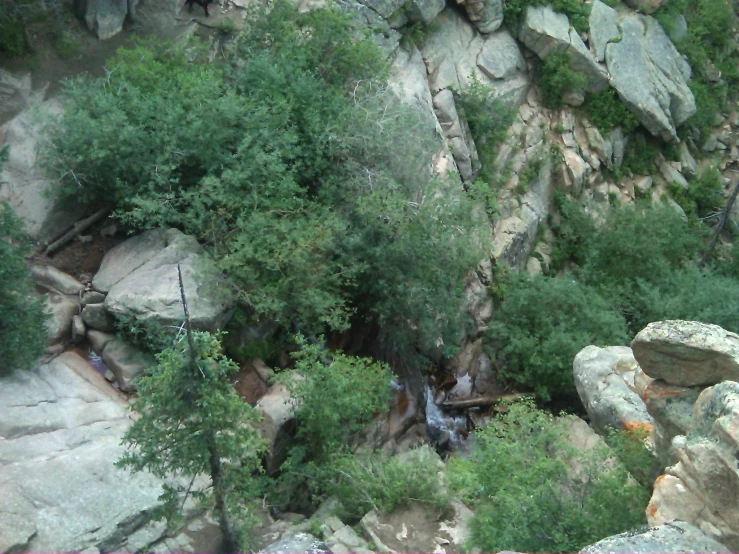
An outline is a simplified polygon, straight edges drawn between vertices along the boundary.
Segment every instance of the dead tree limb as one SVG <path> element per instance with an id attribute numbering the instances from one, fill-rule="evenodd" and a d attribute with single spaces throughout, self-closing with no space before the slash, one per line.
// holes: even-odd
<path id="1" fill-rule="evenodd" d="M 77 236 L 102 219 L 107 216 L 110 210 L 107 208 L 103 208 L 90 216 L 75 223 L 72 228 L 60 237 L 60 238 L 49 245 L 43 253 L 48 256 L 52 254 L 67 244 Z"/>
<path id="2" fill-rule="evenodd" d="M 440 407 L 444 409 L 465 409 L 481 407 L 487 407 L 502 403 L 515 401 L 525 397 L 530 397 L 532 394 L 507 394 L 505 395 L 492 395 L 476 397 L 467 399 L 453 400 L 448 400 L 441 403 Z"/>
<path id="3" fill-rule="evenodd" d="M 705 264 L 711 252 L 715 246 L 729 218 L 729 215 L 739 193 L 739 179 L 735 179 L 735 184 L 733 190 L 728 199 L 725 206 L 721 212 L 718 224 L 716 226 L 712 237 L 701 259 L 701 264 Z"/>

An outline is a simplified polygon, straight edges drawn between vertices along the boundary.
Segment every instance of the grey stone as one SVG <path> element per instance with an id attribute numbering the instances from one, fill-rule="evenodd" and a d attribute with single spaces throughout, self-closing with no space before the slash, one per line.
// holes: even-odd
<path id="1" fill-rule="evenodd" d="M 122 454 L 121 437 L 130 424 L 127 406 L 105 380 L 84 359 L 73 353 L 67 352 L 32 371 L 17 372 L 0 380 L 0 437 L 0 497 L 4 503 L 0 515 L 0 551 L 83 551 L 98 550 L 107 543 L 114 550 L 122 549 L 114 539 L 123 531 L 132 533 L 143 524 L 141 515 L 157 506 L 162 482 L 146 472 L 131 475 L 113 465 Z M 132 543 L 125 550 L 144 549 L 147 543 Z"/>
<path id="2" fill-rule="evenodd" d="M 80 315 L 74 315 L 72 322 L 72 339 L 73 343 L 78 344 L 82 342 L 85 338 L 86 334 L 86 328 L 83 320 Z"/>
<path id="3" fill-rule="evenodd" d="M 606 538 L 581 550 L 581 553 L 593 554 L 604 552 L 624 553 L 631 552 L 728 552 L 727 548 L 696 527 L 687 523 L 675 520 L 650 529 L 646 528 L 623 533 Z"/>
<path id="4" fill-rule="evenodd" d="M 88 304 L 83 308 L 81 313 L 84 323 L 91 328 L 100 331 L 108 333 L 115 331 L 115 319 L 105 308 L 104 304 Z"/>
<path id="5" fill-rule="evenodd" d="M 573 362 L 573 373 L 578 394 L 590 418 L 593 427 L 601 434 L 606 433 L 608 428 L 625 429 L 641 428 L 651 432 L 654 422 L 643 401 L 629 385 L 633 385 L 637 364 L 630 348 L 621 346 L 614 346 L 603 348 L 591 345 L 580 351 Z"/>
<path id="6" fill-rule="evenodd" d="M 595 51 L 595 57 L 596 61 L 601 62 L 605 61 L 605 54 L 607 44 L 620 37 L 620 32 L 617 25 L 618 15 L 615 10 L 599 0 L 594 0 L 592 4 L 589 20 L 591 45 Z"/>
<path id="7" fill-rule="evenodd" d="M 0 174 L 0 201 L 7 201 L 24 223 L 25 229 L 34 240 L 42 242 L 49 242 L 61 234 L 85 214 L 81 206 L 60 206 L 54 187 L 57 179 L 49 179 L 37 159 L 38 144 L 41 139 L 40 131 L 44 121 L 59 114 L 61 109 L 58 101 L 48 101 L 40 104 L 37 108 L 24 110 L 0 128 L 0 142 L 10 146 L 9 158 Z"/>
<path id="8" fill-rule="evenodd" d="M 25 108 L 28 102 L 31 92 L 31 73 L 26 73 L 19 75 L 14 75 L 13 73 L 0 69 L 0 125 L 13 118 Z"/>
<path id="9" fill-rule="evenodd" d="M 671 384 L 681 386 L 711 385 L 724 380 L 739 380 L 739 336 L 715 325 L 687 321 L 674 320 L 650 323 L 647 327 L 637 334 L 631 344 L 634 355 L 641 368 L 648 376 L 659 379 Z"/>
<path id="10" fill-rule="evenodd" d="M 86 0 L 85 5 L 84 16 L 83 17 L 89 29 L 95 33 L 99 39 L 107 39 L 119 33 L 122 29 L 125 21 L 127 17 L 133 20 L 135 16 L 135 7 L 138 0 Z"/>
<path id="11" fill-rule="evenodd" d="M 104 302 L 106 295 L 102 293 L 95 291 L 88 291 L 83 293 L 82 297 L 82 301 L 83 305 L 94 304 L 101 304 Z"/>
<path id="12" fill-rule="evenodd" d="M 165 325 L 178 325 L 185 319 L 179 287 L 177 266 L 181 266 L 183 283 L 192 324 L 195 328 L 214 331 L 223 327 L 230 317 L 234 303 L 234 295 L 224 276 L 220 273 L 195 238 L 186 235 L 175 229 L 164 230 L 160 229 L 146 232 L 125 242 L 108 252 L 104 258 L 100 270 L 93 280 L 93 285 L 97 290 L 108 291 L 104 304 L 106 310 L 114 315 L 133 316 L 142 320 L 153 320 Z"/>
<path id="13" fill-rule="evenodd" d="M 421 23 L 425 25 L 433 21 L 446 6 L 445 0 L 409 0 L 406 4 L 407 8 L 406 13 L 409 21 L 413 23 Z"/>
<path id="14" fill-rule="evenodd" d="M 525 61 L 518 45 L 514 38 L 508 32 L 500 32 L 487 36 L 477 57 L 477 67 L 492 80 L 503 80 L 515 78 L 517 74 L 525 69 Z"/>
<path id="15" fill-rule="evenodd" d="M 260 428 L 261 434 L 268 442 L 268 450 L 265 459 L 265 468 L 268 474 L 274 473 L 286 458 L 288 448 L 293 439 L 295 428 L 293 413 L 294 408 L 288 391 L 282 383 L 278 383 L 271 386 L 264 396 L 257 402 L 256 408 L 261 417 Z"/>
<path id="16" fill-rule="evenodd" d="M 47 336 L 47 344 L 49 346 L 60 343 L 67 343 L 71 338 L 72 322 L 73 318 L 79 311 L 79 303 L 76 298 L 52 293 L 47 293 L 46 298 L 46 305 L 49 316 L 46 320 Z"/>
<path id="17" fill-rule="evenodd" d="M 71 276 L 52 266 L 46 265 L 33 265 L 31 268 L 31 276 L 34 283 L 54 292 L 67 295 L 76 295 L 80 293 L 84 290 L 84 285 Z"/>
<path id="18" fill-rule="evenodd" d="M 560 53 L 566 51 L 571 55 L 570 65 L 573 70 L 584 75 L 588 81 L 585 86 L 586 92 L 597 93 L 602 91 L 607 87 L 608 79 L 606 69 L 598 64 L 585 45 L 575 29 L 571 28 L 567 16 L 553 11 L 550 6 L 531 6 L 527 7 L 519 38 L 524 44 L 538 55 L 542 60 L 547 58 L 551 53 Z"/>
<path id="19" fill-rule="evenodd" d="M 458 2 L 463 4 L 469 18 L 481 33 L 491 33 L 497 30 L 503 24 L 503 0 L 463 0 Z"/>
<path id="20" fill-rule="evenodd" d="M 267 553 L 292 554 L 299 552 L 309 554 L 331 553 L 332 552 L 324 542 L 314 536 L 307 533 L 301 533 L 281 539 L 269 545 L 259 551 Z"/>
<path id="21" fill-rule="evenodd" d="M 107 342 L 108 342 L 116 337 L 114 335 L 93 329 L 89 329 L 87 332 L 87 338 L 90 344 L 91 349 L 98 355 L 101 355 Z"/>
<path id="22" fill-rule="evenodd" d="M 612 86 L 626 106 L 651 133 L 666 140 L 675 140 L 677 136 L 675 128 L 694 114 L 696 110 L 694 98 L 686 82 L 690 79 L 690 67 L 679 53 L 656 20 L 635 15 L 630 15 L 623 18 L 620 23 L 622 41 L 612 42 L 606 47 L 606 60 Z"/>
<path id="23" fill-rule="evenodd" d="M 662 160 L 659 165 L 660 172 L 668 184 L 678 184 L 683 190 L 687 190 L 689 186 L 687 180 L 683 176 L 680 171 L 667 161 Z"/>
<path id="24" fill-rule="evenodd" d="M 613 165 L 615 169 L 620 169 L 624 158 L 625 150 L 625 145 L 626 143 L 623 134 L 622 128 L 619 126 L 611 130 L 609 134 L 609 141 L 611 142 L 613 155 Z"/>
<path id="25" fill-rule="evenodd" d="M 106 343 L 102 353 L 102 359 L 105 365 L 115 374 L 117 383 L 122 391 L 127 392 L 132 392 L 137 389 L 133 381 L 147 370 L 156 367 L 156 359 L 152 356 L 130 345 L 119 339 L 113 339 Z"/>
<path id="26" fill-rule="evenodd" d="M 683 172 L 687 174 L 692 176 L 696 174 L 697 168 L 697 163 L 695 159 L 692 155 L 686 143 L 685 142 L 681 142 L 678 147 L 679 156 Z"/>

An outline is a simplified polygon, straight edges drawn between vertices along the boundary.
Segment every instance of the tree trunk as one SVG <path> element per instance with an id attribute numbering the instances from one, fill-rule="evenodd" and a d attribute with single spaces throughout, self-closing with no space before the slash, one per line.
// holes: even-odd
<path id="1" fill-rule="evenodd" d="M 225 509 L 224 486 L 222 480 L 221 461 L 213 435 L 211 433 L 208 437 L 208 443 L 210 470 L 210 475 L 212 480 L 215 500 L 215 511 L 218 516 L 219 526 L 223 535 L 223 551 L 231 553 L 238 551 L 238 546 L 234 531 Z"/>

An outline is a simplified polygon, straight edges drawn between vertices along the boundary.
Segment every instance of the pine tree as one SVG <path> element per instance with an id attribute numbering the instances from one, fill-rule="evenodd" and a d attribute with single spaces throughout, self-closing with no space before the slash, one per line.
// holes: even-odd
<path id="1" fill-rule="evenodd" d="M 171 478 L 160 498 L 163 506 L 152 515 L 154 519 L 166 518 L 171 530 L 180 524 L 185 500 L 190 496 L 205 502 L 211 502 L 223 535 L 223 549 L 228 552 L 243 550 L 246 542 L 244 525 L 248 518 L 248 507 L 255 484 L 254 476 L 259 470 L 264 443 L 254 424 L 259 420 L 256 411 L 241 399 L 230 384 L 229 377 L 238 366 L 222 354 L 219 335 L 192 331 L 180 272 L 180 287 L 185 315 L 184 334 L 175 339 L 174 345 L 158 354 L 158 366 L 138 381 L 138 397 L 132 405 L 138 416 L 123 438 L 130 450 L 116 463 L 120 467 L 126 467 L 135 472 L 146 470 L 161 478 Z M 194 487 L 197 476 L 208 475 L 212 485 L 201 488 Z"/>

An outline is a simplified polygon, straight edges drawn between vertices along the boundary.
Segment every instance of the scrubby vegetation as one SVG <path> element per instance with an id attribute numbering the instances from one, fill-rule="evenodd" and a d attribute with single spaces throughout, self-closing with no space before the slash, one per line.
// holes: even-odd
<path id="1" fill-rule="evenodd" d="M 525 15 L 526 8 L 530 5 L 545 5 L 550 4 L 554 11 L 566 14 L 568 17 L 571 25 L 579 32 L 587 32 L 589 28 L 590 5 L 582 0 L 554 0 L 550 2 L 545 0 L 506 0 L 504 3 L 504 21 L 514 30 Z"/>
<path id="2" fill-rule="evenodd" d="M 587 94 L 583 107 L 591 123 L 597 127 L 603 133 L 609 133 L 615 126 L 620 126 L 625 134 L 629 134 L 638 126 L 638 122 L 635 117 L 625 106 L 620 100 L 616 92 L 613 89 L 609 88 L 599 94 Z"/>
<path id="3" fill-rule="evenodd" d="M 530 552 L 573 552 L 606 536 L 632 529 L 644 523 L 644 509 L 649 497 L 649 490 L 630 479 L 628 473 L 603 444 L 588 451 L 580 450 L 568 443 L 568 417 L 557 418 L 537 409 L 528 401 L 509 406 L 509 412 L 494 419 L 477 433 L 470 458 L 456 457 L 447 462 L 450 486 L 476 509 L 470 524 L 471 535 L 465 548 L 489 552 L 507 551 Z"/>
<path id="4" fill-rule="evenodd" d="M 299 14 L 285 2 L 276 2 L 270 11 L 257 9 L 244 32 L 236 39 L 233 57 L 205 64 L 203 46 L 195 42 L 184 45 L 149 44 L 119 51 L 105 79 L 80 78 L 67 83 L 63 93 L 64 115 L 50 130 L 52 147 L 47 165 L 59 176 L 66 195 L 76 201 L 113 205 L 119 218 L 135 229 L 173 225 L 205 242 L 254 315 L 272 318 L 288 329 L 315 336 L 327 330 L 343 330 L 354 313 L 387 329 L 391 348 L 408 351 L 435 345 L 439 337 L 450 350 L 464 325 L 459 310 L 462 276 L 481 259 L 469 195 L 431 175 L 429 153 L 439 146 L 432 124 L 418 111 L 401 103 L 383 86 L 384 60 L 373 43 L 356 32 L 346 17 L 331 9 Z"/>
<path id="5" fill-rule="evenodd" d="M 28 369 L 41 354 L 45 345 L 46 334 L 45 322 L 46 318 L 42 301 L 33 296 L 29 269 L 26 264 L 24 258 L 31 248 L 30 240 L 23 233 L 20 220 L 9 205 L 0 201 L 0 285 L 4 291 L 0 298 L 0 356 L 3 361 L 0 371 L 0 375 L 11 372 L 16 369 Z M 9 148 L 0 146 L 0 173 L 7 159 Z"/>
<path id="6" fill-rule="evenodd" d="M 563 107 L 563 96 L 568 93 L 575 92 L 583 92 L 587 80 L 584 75 L 571 69 L 571 54 L 565 51 L 561 53 L 551 53 L 541 64 L 537 80 L 543 104 L 550 108 L 555 109 Z"/>

